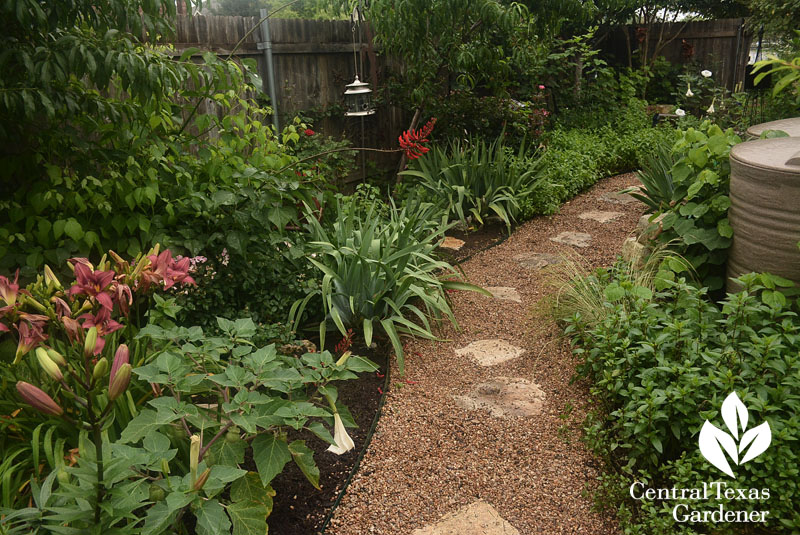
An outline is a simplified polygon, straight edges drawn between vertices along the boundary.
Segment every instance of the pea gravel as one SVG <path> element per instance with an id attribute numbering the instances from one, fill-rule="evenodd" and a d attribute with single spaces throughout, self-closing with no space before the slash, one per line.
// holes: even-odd
<path id="1" fill-rule="evenodd" d="M 594 511 L 591 497 L 586 491 L 595 487 L 601 465 L 581 441 L 581 424 L 591 407 L 586 382 L 570 383 L 577 362 L 554 322 L 542 312 L 541 300 L 550 290 L 543 282 L 542 272 L 520 264 L 514 257 L 531 253 L 579 254 L 593 266 L 610 265 L 643 213 L 643 205 L 614 193 L 639 182 L 632 173 L 602 180 L 587 192 L 566 203 L 557 215 L 537 218 L 520 226 L 504 243 L 480 253 L 462 265 L 468 280 L 479 285 L 511 287 L 520 294 L 522 302 L 494 299 L 470 292 L 453 293 L 454 310 L 462 330 L 446 328 L 442 334 L 446 341 L 408 340 L 405 378 L 393 369 L 393 383 L 379 425 L 366 455 L 326 533 L 330 535 L 407 535 L 481 499 L 491 505 L 503 519 L 523 534 L 612 534 L 620 529 L 611 515 Z M 462 409 L 454 400 L 496 376 L 527 380 L 541 387 L 545 400 L 540 414 L 530 417 L 493 418 L 487 411 Z M 521 356 L 490 367 L 480 366 L 466 356 L 456 356 L 456 350 L 481 339 L 504 339 L 525 350 Z M 591 235 L 590 246 L 579 248 L 550 240 L 563 232 L 581 232 Z M 620 217 L 604 223 L 578 216 L 586 211 L 621 211 Z"/>

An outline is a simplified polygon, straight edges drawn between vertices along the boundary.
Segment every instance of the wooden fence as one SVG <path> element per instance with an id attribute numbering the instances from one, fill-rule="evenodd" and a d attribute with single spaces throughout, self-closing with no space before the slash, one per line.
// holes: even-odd
<path id="1" fill-rule="evenodd" d="M 664 57 L 673 64 L 695 64 L 701 69 L 713 71 L 715 81 L 731 90 L 735 90 L 744 79 L 752 36 L 745 25 L 743 19 L 719 19 L 721 20 L 681 22 L 652 25 L 645 41 L 644 25 L 621 26 L 609 29 L 607 37 L 602 45 L 605 55 L 612 57 L 618 64 L 627 64 L 631 59 L 630 55 L 638 50 L 640 56 L 646 45 L 650 58 L 655 54 Z M 632 63 L 638 63 L 635 56 Z"/>
<path id="2" fill-rule="evenodd" d="M 355 63 L 358 63 L 362 81 L 371 83 L 373 91 L 377 89 L 373 77 L 386 67 L 380 59 L 373 65 L 370 61 L 369 47 L 362 31 L 361 44 L 350 20 L 331 21 L 292 19 L 271 19 L 269 23 L 275 78 L 277 107 L 282 126 L 299 111 L 314 110 L 324 116 L 314 127 L 330 136 L 346 135 L 357 147 L 362 144 L 360 119 L 343 117 L 344 87 L 355 79 Z M 238 58 L 253 58 L 256 62 L 266 91 L 268 77 L 265 55 L 258 45 L 263 39 L 257 17 L 201 16 L 178 16 L 177 35 L 170 39 L 176 56 L 193 47 L 225 57 L 232 53 Z M 372 147 L 389 147 L 396 144 L 397 135 L 405 128 L 408 119 L 402 111 L 389 105 L 379 106 L 376 114 L 364 119 L 366 145 Z"/>

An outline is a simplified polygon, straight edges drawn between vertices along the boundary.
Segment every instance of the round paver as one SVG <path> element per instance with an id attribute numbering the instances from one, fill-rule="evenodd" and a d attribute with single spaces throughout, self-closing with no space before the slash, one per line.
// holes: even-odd
<path id="1" fill-rule="evenodd" d="M 549 265 L 557 264 L 563 261 L 562 257 L 550 254 L 544 253 L 528 252 L 530 253 L 522 253 L 512 256 L 513 260 L 521 264 L 523 267 L 534 270 L 539 270 Z"/>
<path id="2" fill-rule="evenodd" d="M 486 287 L 485 289 L 491 293 L 493 297 L 497 299 L 511 301 L 515 302 L 520 303 L 522 302 L 521 297 L 517 290 L 512 287 L 505 287 L 500 286 L 496 287 Z"/>
<path id="3" fill-rule="evenodd" d="M 540 386 L 525 379 L 518 378 L 498 377 L 480 384 L 468 394 L 454 397 L 457 405 L 468 410 L 488 410 L 492 416 L 501 418 L 506 417 L 528 417 L 538 415 L 542 410 L 545 400 L 545 395 Z"/>
<path id="4" fill-rule="evenodd" d="M 601 211 L 593 210 L 579 214 L 578 218 L 585 220 L 593 220 L 602 223 L 607 223 L 616 220 L 624 214 L 622 212 L 606 211 Z"/>
<path id="5" fill-rule="evenodd" d="M 466 356 L 470 358 L 477 364 L 481 366 L 493 366 L 519 357 L 524 353 L 524 349 L 519 348 L 502 339 L 488 339 L 473 342 L 463 348 L 456 349 L 455 353 L 460 356 Z"/>
<path id="6" fill-rule="evenodd" d="M 561 233 L 557 236 L 549 238 L 550 240 L 559 243 L 582 248 L 588 247 L 591 241 L 591 237 L 588 233 L 567 231 Z"/>

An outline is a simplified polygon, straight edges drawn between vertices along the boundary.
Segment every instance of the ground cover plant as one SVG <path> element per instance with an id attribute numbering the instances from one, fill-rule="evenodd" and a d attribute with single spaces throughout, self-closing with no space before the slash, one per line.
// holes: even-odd
<path id="1" fill-rule="evenodd" d="M 694 488 L 721 477 L 697 449 L 697 437 L 705 420 L 717 417 L 723 398 L 734 390 L 752 412 L 769 423 L 774 439 L 769 449 L 755 459 L 736 468 L 738 477 L 725 483 L 736 488 L 769 488 L 769 497 L 747 503 L 713 500 L 708 507 L 771 511 L 766 526 L 776 531 L 797 529 L 800 519 L 794 506 L 798 495 L 796 458 L 798 435 L 797 409 L 800 404 L 800 391 L 797 384 L 800 322 L 795 301 L 786 299 L 783 293 L 792 283 L 767 274 L 748 274 L 740 279 L 744 289 L 716 303 L 709 299 L 708 290 L 680 279 L 676 281 L 656 275 L 653 284 L 641 285 L 621 263 L 591 275 L 594 283 L 577 286 L 599 289 L 600 301 L 590 308 L 578 307 L 566 321 L 566 333 L 572 337 L 576 354 L 582 359 L 578 375 L 592 379 L 592 394 L 602 407 L 587 423 L 587 443 L 606 460 L 608 472 L 601 487 L 602 501 L 617 510 L 626 533 L 708 533 L 703 524 L 678 524 L 672 513 L 678 502 L 694 507 L 690 501 L 631 501 L 628 487 L 637 481 L 654 488 L 671 487 Z M 741 526 L 730 524 L 725 527 L 738 533 Z"/>

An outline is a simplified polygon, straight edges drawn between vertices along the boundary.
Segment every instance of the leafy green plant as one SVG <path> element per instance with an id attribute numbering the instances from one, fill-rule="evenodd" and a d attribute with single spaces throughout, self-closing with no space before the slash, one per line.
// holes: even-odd
<path id="1" fill-rule="evenodd" d="M 633 190 L 629 192 L 633 197 L 648 205 L 648 212 L 662 212 L 670 208 L 671 204 L 680 200 L 676 195 L 672 177 L 672 169 L 675 163 L 675 158 L 669 145 L 663 144 L 658 146 L 654 153 L 646 157 L 641 170 L 637 173 L 642 185 L 641 190 Z"/>
<path id="2" fill-rule="evenodd" d="M 419 184 L 436 197 L 438 206 L 450 217 L 466 224 L 467 217 L 472 217 L 482 225 L 489 214 L 494 214 L 504 222 L 510 232 L 511 225 L 520 212 L 520 202 L 534 191 L 540 175 L 540 167 L 536 158 L 527 155 L 527 146 L 523 143 L 514 155 L 503 145 L 502 136 L 489 143 L 476 137 L 467 141 L 455 140 L 444 147 L 434 147 L 426 156 L 415 161 L 410 169 L 399 174 L 419 178 Z"/>
<path id="3" fill-rule="evenodd" d="M 603 407 L 588 421 L 587 441 L 606 460 L 612 476 L 606 480 L 606 493 L 617 496 L 610 505 L 628 515 L 629 533 L 674 533 L 679 527 L 664 504 L 633 504 L 624 491 L 634 481 L 644 481 L 649 486 L 661 488 L 695 488 L 718 477 L 716 470 L 701 456 L 695 439 L 705 420 L 716 418 L 723 398 L 735 391 L 747 406 L 770 424 L 775 439 L 769 450 L 751 462 L 738 466 L 739 478 L 752 488 L 771 488 L 771 497 L 764 503 L 739 501 L 736 508 L 770 509 L 766 529 L 779 530 L 800 528 L 800 518 L 794 506 L 800 494 L 798 483 L 798 410 L 800 406 L 800 357 L 800 326 L 796 303 L 779 291 L 792 283 L 767 274 L 747 274 L 739 280 L 745 290 L 727 296 L 719 305 L 711 302 L 705 288 L 700 289 L 682 279 L 675 282 L 662 280 L 655 292 L 643 292 L 623 268 L 616 267 L 604 276 L 605 315 L 590 322 L 577 314 L 568 319 L 566 332 L 574 338 L 575 352 L 582 360 L 578 373 L 593 380 L 591 393 Z M 746 532 L 730 526 L 731 532 Z"/>
<path id="4" fill-rule="evenodd" d="M 724 278 L 724 267 L 731 242 L 732 230 L 727 218 L 727 211 L 730 206 L 729 191 L 730 172 L 729 153 L 731 148 L 742 140 L 730 129 L 725 131 L 708 121 L 704 121 L 698 129 L 690 128 L 682 133 L 672 150 L 675 162 L 670 171 L 673 189 L 669 205 L 660 207 L 659 212 L 666 214 L 661 222 L 662 231 L 656 238 L 662 243 L 670 243 L 672 248 L 687 260 L 697 273 L 701 283 L 713 290 L 722 289 Z"/>
<path id="5" fill-rule="evenodd" d="M 8 443 L 9 463 L 0 468 L 4 480 L 9 483 L 16 481 L 21 492 L 31 480 L 31 486 L 12 503 L 7 493 L 3 504 L 9 508 L 26 496 L 40 475 L 41 452 L 45 450 L 48 465 L 55 471 L 63 468 L 63 449 L 77 445 L 77 433 L 86 432 L 97 451 L 102 449 L 103 433 L 117 433 L 137 412 L 129 388 L 132 366 L 142 361 L 147 350 L 147 341 L 136 342 L 133 338 L 143 320 L 141 306 L 147 306 L 154 291 L 192 283 L 188 259 L 176 261 L 168 250 L 159 253 L 156 249 L 151 255 L 138 257 L 129 262 L 110 251 L 114 264 L 104 259 L 97 269 L 85 258 L 71 259 L 76 280 L 68 288 L 64 287 L 48 266 L 35 282 L 22 289 L 17 282 L 0 275 L 0 295 L 5 305 L 0 311 L 0 332 L 15 333 L 17 341 L 12 364 L 2 366 L 5 399 L 0 402 L 4 407 L 17 398 L 35 410 L 34 417 L 15 417 L 8 423 L 23 445 Z M 17 395 L 12 397 L 5 387 L 8 383 L 16 385 Z M 103 479 L 103 461 L 97 463 L 98 477 Z M 103 492 L 102 482 L 96 485 L 98 501 Z M 17 457 L 29 447 L 31 455 Z"/>
<path id="6" fill-rule="evenodd" d="M 604 268 L 589 270 L 584 259 L 576 255 L 565 258 L 560 262 L 548 267 L 545 273 L 545 282 L 555 290 L 555 294 L 551 301 L 551 314 L 558 318 L 578 317 L 584 326 L 591 326 L 603 320 L 609 312 L 609 308 L 620 294 L 629 291 L 644 299 L 651 299 L 657 290 L 662 287 L 672 274 L 664 271 L 664 264 L 686 265 L 685 261 L 663 246 L 659 246 L 642 258 L 619 259 L 611 270 Z"/>
<path id="7" fill-rule="evenodd" d="M 81 433 L 77 464 L 52 472 L 33 492 L 35 506 L 4 512 L 3 526 L 13 533 L 53 532 L 114 529 L 118 533 L 186 533 L 187 522 L 193 517 L 198 533 L 265 532 L 275 493 L 268 484 L 292 460 L 313 486 L 319 488 L 319 472 L 310 449 L 302 439 L 289 441 L 286 431 L 309 431 L 332 445 L 328 450 L 340 454 L 354 446 L 344 427 L 355 425 L 347 409 L 340 403 L 333 382 L 356 378 L 356 373 L 377 370 L 375 363 L 347 352 L 337 360 L 328 352 L 304 354 L 298 358 L 279 355 L 274 345 L 257 348 L 250 340 L 257 330 L 251 319 L 232 321 L 219 318 L 220 337 L 207 337 L 200 328 L 146 326 L 139 334 L 155 342 L 161 349 L 133 372 L 136 377 L 150 386 L 155 395 L 133 418 L 116 441 L 103 437 L 99 447 Z M 255 464 L 256 473 L 241 468 L 249 456 Z M 333 435 L 324 424 L 334 428 Z"/>
<path id="8" fill-rule="evenodd" d="M 324 347 L 326 330 L 335 328 L 345 336 L 349 328 L 361 330 L 367 345 L 372 344 L 374 329 L 379 328 L 391 340 L 401 373 L 404 369 L 404 354 L 401 334 L 435 339 L 429 316 L 437 320 L 444 318 L 457 325 L 445 292 L 449 290 L 470 290 L 488 294 L 484 289 L 461 281 L 441 278 L 459 274 L 448 263 L 435 259 L 433 254 L 447 227 L 445 218 L 437 219 L 437 210 L 429 204 L 409 205 L 399 210 L 392 204 L 388 221 L 378 218 L 373 207 L 362 218 L 356 209 L 345 207 L 340 200 L 337 204 L 337 219 L 328 230 L 314 218 L 309 217 L 310 245 L 316 249 L 307 260 L 323 274 L 319 290 L 296 302 L 290 311 L 290 320 L 297 328 L 311 298 L 320 296 L 325 317 L 319 325 L 321 343 Z"/>

